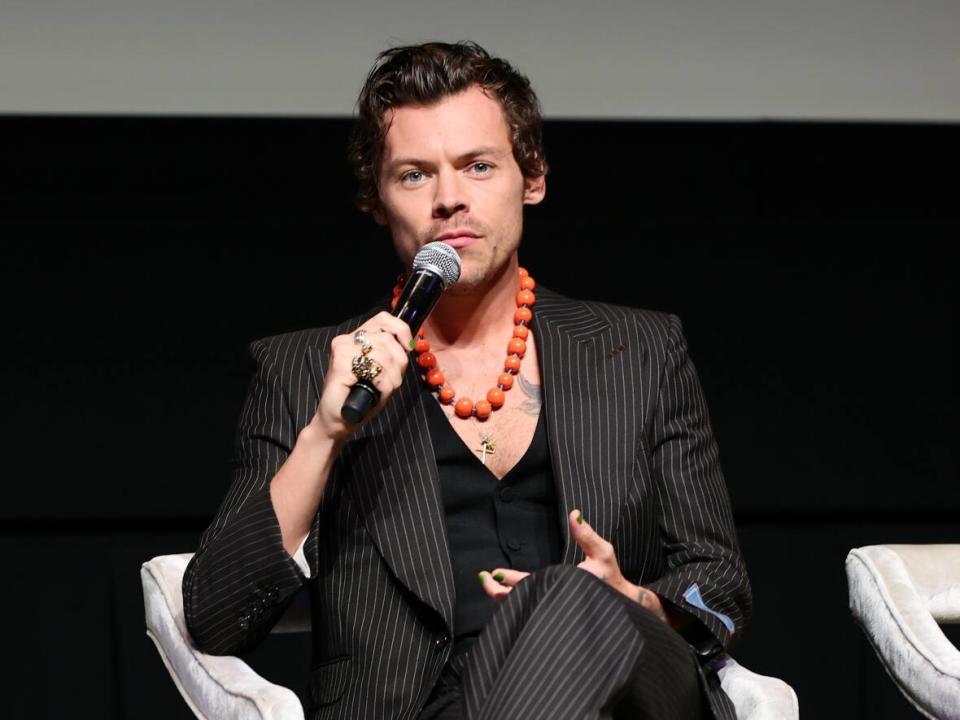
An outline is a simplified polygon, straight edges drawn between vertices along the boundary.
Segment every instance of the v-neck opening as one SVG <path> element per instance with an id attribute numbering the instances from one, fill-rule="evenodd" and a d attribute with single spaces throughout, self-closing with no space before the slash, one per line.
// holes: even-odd
<path id="1" fill-rule="evenodd" d="M 540 407 L 534 432 L 527 447 L 517 461 L 502 478 L 498 478 L 496 474 L 478 457 L 477 452 L 468 445 L 454 428 L 450 420 L 443 411 L 438 400 L 431 391 L 425 390 L 427 396 L 426 401 L 431 407 L 430 411 L 437 422 L 433 425 L 442 423 L 443 428 L 442 432 L 447 433 L 454 438 L 461 448 L 465 450 L 475 464 L 491 479 L 498 484 L 503 483 L 510 479 L 531 462 L 530 456 L 538 441 L 540 433 L 545 431 L 543 406 Z M 478 437 L 478 442 L 483 441 Z"/>

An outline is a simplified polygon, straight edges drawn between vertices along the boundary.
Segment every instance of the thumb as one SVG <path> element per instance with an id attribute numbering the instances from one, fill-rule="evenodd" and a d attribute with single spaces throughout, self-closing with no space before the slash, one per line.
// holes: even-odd
<path id="1" fill-rule="evenodd" d="M 572 537 L 588 558 L 603 557 L 609 543 L 597 534 L 584 518 L 580 510 L 576 509 L 569 514 L 569 522 Z"/>

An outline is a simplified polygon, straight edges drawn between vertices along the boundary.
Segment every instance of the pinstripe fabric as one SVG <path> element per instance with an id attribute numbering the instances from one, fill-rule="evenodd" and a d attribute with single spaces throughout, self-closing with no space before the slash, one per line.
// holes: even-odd
<path id="1" fill-rule="evenodd" d="M 730 635 L 717 617 L 687 604 L 682 593 L 695 581 L 709 607 L 732 618 L 739 632 L 750 610 L 749 585 L 737 547 L 730 509 L 702 394 L 676 318 L 651 312 L 572 300 L 540 288 L 535 323 L 549 441 L 563 529 L 567 509 L 579 506 L 596 530 L 614 543 L 625 577 L 648 586 L 693 613 L 726 645 Z M 314 654 L 312 684 L 314 718 L 414 718 L 449 656 L 455 598 L 438 479 L 417 372 L 411 364 L 403 385 L 386 409 L 347 443 L 334 469 L 304 550 L 312 571 Z M 269 495 L 269 482 L 314 412 L 332 337 L 355 329 L 367 315 L 334 327 L 287 334 L 254 342 L 250 347 L 258 365 L 240 421 L 233 483 L 184 576 L 184 602 L 188 626 L 199 647 L 214 653 L 235 653 L 259 642 L 305 580 L 284 549 Z M 580 549 L 566 537 L 563 562 L 581 561 Z"/>
<path id="2" fill-rule="evenodd" d="M 702 687 L 693 650 L 674 632 L 651 613 L 586 572 L 569 565 L 556 565 L 534 573 L 513 590 L 478 640 L 463 674 L 463 701 L 459 716 L 475 720 L 525 720 L 561 718 L 643 718 L 671 720 L 701 720 L 704 716 Z"/>

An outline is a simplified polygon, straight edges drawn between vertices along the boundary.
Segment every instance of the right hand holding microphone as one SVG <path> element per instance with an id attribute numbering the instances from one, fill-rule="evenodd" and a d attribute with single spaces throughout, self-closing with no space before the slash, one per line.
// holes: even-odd
<path id="1" fill-rule="evenodd" d="M 372 317 L 354 332 L 337 336 L 331 341 L 331 357 L 319 403 L 312 421 L 324 435 L 339 442 L 344 440 L 361 425 L 347 422 L 342 416 L 341 410 L 352 386 L 357 382 L 358 374 L 354 372 L 354 362 L 359 357 L 362 364 L 358 372 L 371 382 L 381 394 L 379 400 L 365 421 L 379 413 L 402 382 L 408 365 L 412 336 L 411 329 L 406 323 L 385 310 Z"/>
<path id="2" fill-rule="evenodd" d="M 451 246 L 441 241 L 432 241 L 421 247 L 414 258 L 411 271 L 391 303 L 392 315 L 404 322 L 412 333 L 416 333 L 438 301 L 442 292 L 460 279 L 461 263 L 458 253 Z M 377 361 L 369 357 L 371 348 L 365 347 L 361 357 L 356 357 L 351 368 L 358 380 L 348 393 L 344 404 L 341 408 L 341 414 L 348 425 L 360 425 L 369 412 L 383 407 L 380 391 L 371 381 L 382 369 Z"/>
<path id="3" fill-rule="evenodd" d="M 311 420 L 299 433 L 291 453 L 271 481 L 270 489 L 272 502 L 280 525 L 284 547 L 292 557 L 309 531 L 339 450 L 349 437 L 366 420 L 377 415 L 401 385 L 409 362 L 412 334 L 419 329 L 445 289 L 457 281 L 460 274 L 460 260 L 455 250 L 443 242 L 430 242 L 420 249 L 414 259 L 412 270 L 393 306 L 394 312 L 379 312 L 355 331 L 335 337 L 331 342 L 330 360 L 318 404 Z"/>
<path id="4" fill-rule="evenodd" d="M 379 402 L 371 408 L 367 418 L 376 416 L 401 384 L 408 364 L 411 330 L 405 322 L 387 312 L 381 312 L 367 321 L 356 331 L 335 337 L 331 342 L 331 355 L 320 398 L 311 421 L 300 431 L 291 452 L 270 483 L 271 498 L 280 528 L 284 548 L 292 558 L 309 532 L 340 447 L 361 424 L 348 423 L 342 416 L 341 407 L 358 378 L 354 371 L 354 358 L 367 358 L 379 366 L 379 371 L 371 374 L 370 382 L 380 393 Z"/>

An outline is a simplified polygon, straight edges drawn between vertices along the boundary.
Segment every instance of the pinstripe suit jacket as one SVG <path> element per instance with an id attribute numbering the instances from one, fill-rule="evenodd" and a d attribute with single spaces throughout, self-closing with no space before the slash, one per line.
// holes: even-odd
<path id="1" fill-rule="evenodd" d="M 183 578 L 187 626 L 199 647 L 215 654 L 234 654 L 262 640 L 302 584 L 308 584 L 312 601 L 314 657 L 311 684 L 315 718 L 413 718 L 425 701 L 450 653 L 455 596 L 442 502 L 418 375 L 412 362 L 403 384 L 384 411 L 351 438 L 337 461 L 304 549 L 313 574 L 307 581 L 283 547 L 268 485 L 315 411 L 333 336 L 354 330 L 367 315 L 333 327 L 291 333 L 254 342 L 250 348 L 258 364 L 240 421 L 233 483 Z M 687 353 L 679 319 L 659 313 L 573 300 L 540 288 L 533 329 L 538 343 L 549 444 L 563 529 L 567 510 L 580 507 L 597 532 L 614 544 L 623 574 L 694 614 L 725 646 L 732 637 L 717 615 L 687 603 L 683 593 L 696 582 L 707 608 L 730 617 L 739 634 L 751 608 L 750 588 L 737 543 L 729 502 L 699 381 Z M 583 555 L 567 534 L 562 562 L 579 563 Z"/>

